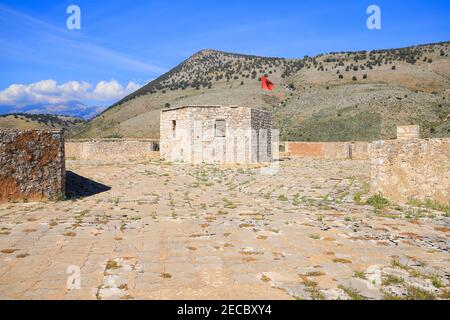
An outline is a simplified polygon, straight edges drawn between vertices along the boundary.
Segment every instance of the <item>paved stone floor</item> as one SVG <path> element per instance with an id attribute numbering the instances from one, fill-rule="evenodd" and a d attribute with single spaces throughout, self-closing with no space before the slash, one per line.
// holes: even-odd
<path id="1" fill-rule="evenodd" d="M 450 213 L 424 206 L 420 207 L 393 204 L 378 210 L 364 203 L 368 196 L 368 162 L 357 161 L 287 160 L 282 162 L 279 173 L 273 176 L 263 175 L 255 168 L 173 165 L 161 162 L 123 162 L 119 163 L 72 161 L 67 162 L 70 200 L 57 202 L 0 204 L 0 299 L 384 299 L 448 299 L 450 275 Z M 81 281 L 79 290 L 66 285 L 76 283 L 76 278 Z M 75 266 L 75 275 L 68 274 L 68 266 Z M 75 277 L 77 267 L 80 271 L 80 278 Z"/>

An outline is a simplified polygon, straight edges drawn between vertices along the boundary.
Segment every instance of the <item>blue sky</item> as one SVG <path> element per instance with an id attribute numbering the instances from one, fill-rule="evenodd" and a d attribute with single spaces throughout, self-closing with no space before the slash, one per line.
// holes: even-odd
<path id="1" fill-rule="evenodd" d="M 150 0 L 116 1 L 86 0 L 58 1 L 42 0 L 38 1 L 0 0 L 0 113 L 15 111 L 44 111 L 66 113 L 75 111 L 85 116 L 90 116 L 166 71 L 201 49 L 210 48 L 232 52 L 293 58 L 334 51 L 389 48 L 450 40 L 450 1 L 381 1 L 377 0 L 367 1 L 348 0 L 344 1 L 302 1 L 230 0 L 221 2 L 204 0 L 154 1 Z M 382 30 L 369 30 L 366 26 L 367 15 L 366 10 L 371 3 L 380 6 L 382 15 Z M 70 30 L 66 29 L 67 7 L 76 3 L 81 9 L 81 30 Z"/>

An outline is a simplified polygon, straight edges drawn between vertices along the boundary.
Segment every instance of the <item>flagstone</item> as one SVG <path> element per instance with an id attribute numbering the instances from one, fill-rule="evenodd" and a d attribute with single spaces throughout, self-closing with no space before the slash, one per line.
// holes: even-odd
<path id="1" fill-rule="evenodd" d="M 354 204 L 353 198 L 356 192 L 362 192 L 368 180 L 368 163 L 364 161 L 330 161 L 294 159 L 282 162 L 279 173 L 273 176 L 260 176 L 258 168 L 241 170 L 210 166 L 162 165 L 158 162 L 137 162 L 121 163 L 68 161 L 68 169 L 112 187 L 110 191 L 75 201 L 0 205 L 0 226 L 4 232 L 0 234 L 0 299 L 40 298 L 45 299 L 169 299 L 219 298 L 268 299 L 287 298 L 310 299 L 318 298 L 345 299 L 351 298 L 339 285 L 352 288 L 368 298 L 380 300 L 385 289 L 404 297 L 408 291 L 401 285 L 373 288 L 363 277 L 376 276 L 377 270 L 404 278 L 406 283 L 438 296 L 449 283 L 450 269 L 448 232 L 449 218 L 440 212 L 430 210 L 430 216 L 407 218 L 408 206 L 388 208 L 385 215 L 377 214 L 371 206 Z M 81 290 L 66 289 L 67 266 L 79 266 L 81 273 Z M 309 285 L 318 284 L 313 290 L 304 284 L 306 275 Z"/>

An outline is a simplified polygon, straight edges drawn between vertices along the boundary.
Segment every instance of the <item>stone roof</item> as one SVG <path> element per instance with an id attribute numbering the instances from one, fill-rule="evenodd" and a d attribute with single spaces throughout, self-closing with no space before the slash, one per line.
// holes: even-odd
<path id="1" fill-rule="evenodd" d="M 174 111 L 187 108 L 223 108 L 221 107 L 230 108 L 248 108 L 236 105 L 185 105 L 183 106 L 179 106 L 163 109 L 162 108 L 162 112 L 173 111 Z M 250 108 L 250 109 L 257 110 L 270 113 L 271 112 L 267 111 L 259 109 L 254 108 Z"/>
<path id="2" fill-rule="evenodd" d="M 66 131 L 64 128 L 58 129 L 54 128 L 56 129 L 23 129 L 11 128 L 1 127 L 0 129 L 1 131 L 10 132 L 22 132 L 20 133 L 29 132 L 43 132 L 58 133 L 62 133 Z"/>

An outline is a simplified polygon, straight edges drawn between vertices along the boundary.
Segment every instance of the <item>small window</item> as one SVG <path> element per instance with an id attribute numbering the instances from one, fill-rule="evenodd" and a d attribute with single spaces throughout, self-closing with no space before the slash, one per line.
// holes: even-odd
<path id="1" fill-rule="evenodd" d="M 176 120 L 172 120 L 172 134 L 175 139 L 176 136 Z"/>
<path id="2" fill-rule="evenodd" d="M 159 151 L 160 151 L 160 147 L 158 142 L 151 142 L 150 149 L 150 150 L 154 152 Z"/>
<path id="3" fill-rule="evenodd" d="M 214 127 L 215 131 L 215 137 L 226 137 L 226 121 L 224 120 L 216 120 L 215 123 Z"/>

